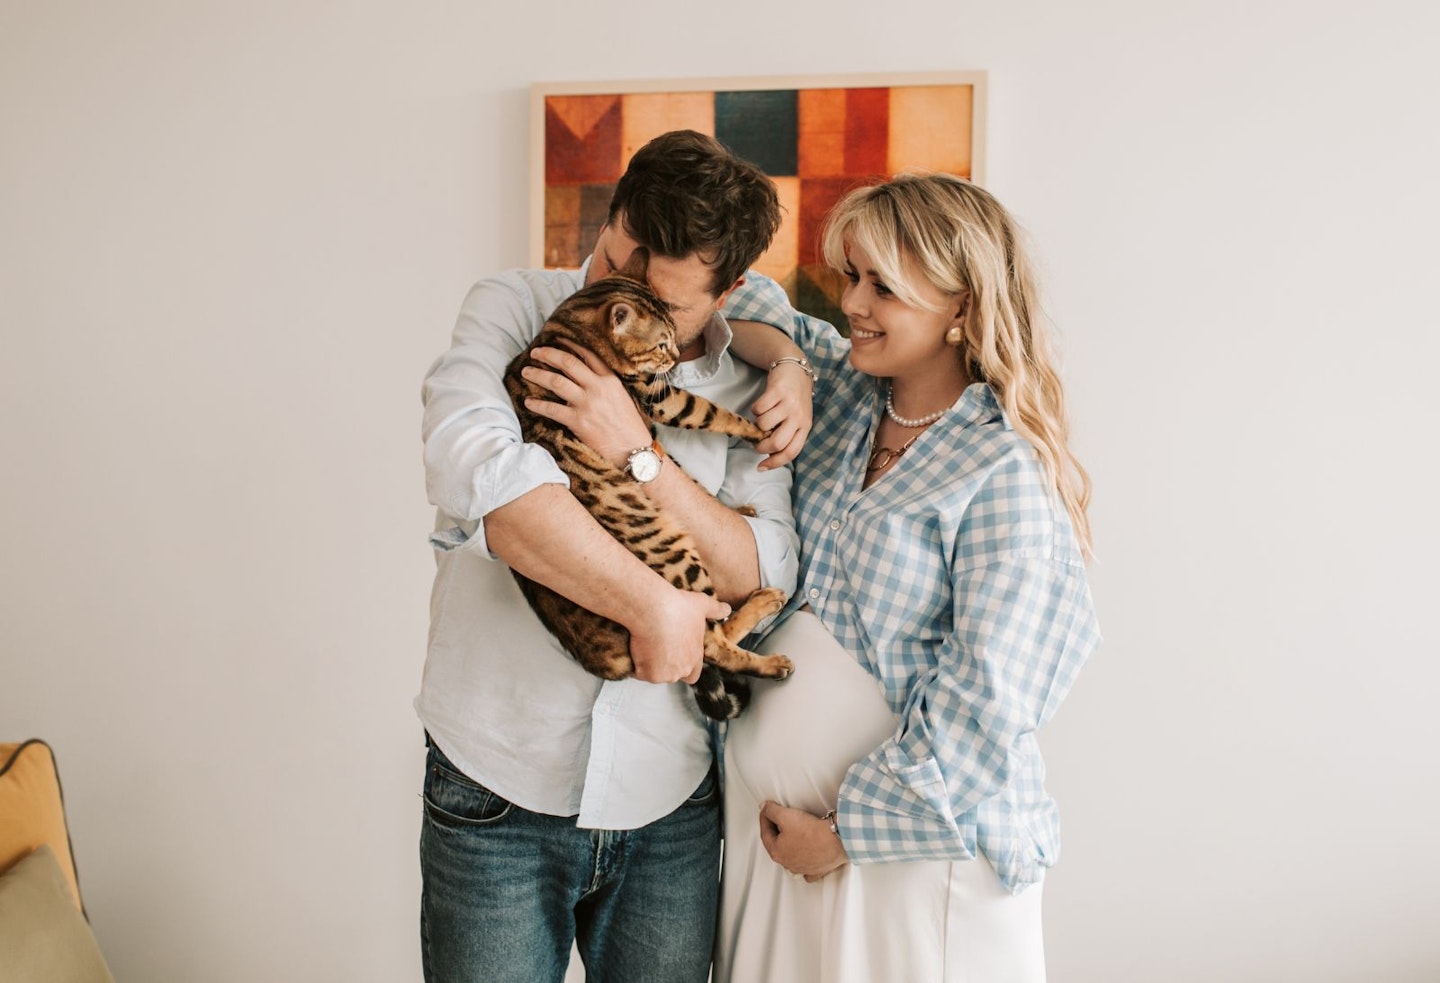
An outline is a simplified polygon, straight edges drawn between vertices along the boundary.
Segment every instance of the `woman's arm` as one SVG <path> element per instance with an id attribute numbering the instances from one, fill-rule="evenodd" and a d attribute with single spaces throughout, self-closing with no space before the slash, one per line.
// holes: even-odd
<path id="1" fill-rule="evenodd" d="M 768 455 L 759 467 L 769 470 L 790 463 L 800 452 L 812 426 L 813 394 L 816 377 L 801 347 L 791 340 L 799 316 L 782 287 L 770 277 L 750 271 L 740 285 L 730 292 L 721 311 L 734 332 L 730 351 L 740 360 L 770 373 L 767 389 L 752 407 L 758 425 L 770 434 L 756 449 Z"/>
<path id="2" fill-rule="evenodd" d="M 1082 568 L 1059 560 L 1013 556 L 966 572 L 956 584 L 956 627 L 941 646 L 938 665 L 918 679 L 908 698 L 897 734 L 851 768 L 841 788 L 836 820 L 851 859 L 860 863 L 928 859 L 968 859 L 958 819 L 1001 791 L 1015 776 L 1017 742 L 1049 719 L 1096 643 Z"/>
<path id="3" fill-rule="evenodd" d="M 1037 462 L 1026 454 L 997 469 L 965 506 L 944 566 L 950 570 L 948 625 L 938 623 L 933 653 L 912 679 L 895 735 L 849 769 L 841 789 L 836 820 L 849 857 L 856 863 L 928 859 L 965 859 L 972 845 L 962 825 L 968 813 L 1009 789 L 1037 779 L 1033 734 L 1051 718 L 1100 640 L 1082 557 L 1056 525 L 1056 508 Z M 877 590 L 869 565 L 861 557 L 851 590 Z M 883 554 L 891 564 L 920 544 L 890 541 Z"/>
<path id="4" fill-rule="evenodd" d="M 768 370 L 769 380 L 765 391 L 752 407 L 756 422 L 769 435 L 755 447 L 760 452 L 768 455 L 759 466 L 764 471 L 789 464 L 800 452 L 813 424 L 813 394 L 816 377 L 801 349 L 777 328 L 757 322 L 737 321 L 730 324 L 733 336 L 731 350 L 737 358 L 755 367 Z"/>

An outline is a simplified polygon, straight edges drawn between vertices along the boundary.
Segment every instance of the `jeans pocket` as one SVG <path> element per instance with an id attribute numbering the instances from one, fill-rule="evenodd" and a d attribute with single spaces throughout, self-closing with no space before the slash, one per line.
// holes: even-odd
<path id="1" fill-rule="evenodd" d="M 504 819 L 514 807 L 512 803 L 480 784 L 439 762 L 432 753 L 427 769 L 423 795 L 427 818 L 439 827 L 461 829 L 493 825 Z"/>

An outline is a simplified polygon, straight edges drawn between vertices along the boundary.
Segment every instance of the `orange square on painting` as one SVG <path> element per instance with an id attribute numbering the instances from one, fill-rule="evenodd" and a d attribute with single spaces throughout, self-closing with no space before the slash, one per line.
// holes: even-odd
<path id="1" fill-rule="evenodd" d="M 888 169 L 893 173 L 911 169 L 948 172 L 969 179 L 972 168 L 971 148 L 973 113 L 973 86 L 922 86 L 891 89 L 888 152 Z"/>
<path id="2" fill-rule="evenodd" d="M 801 178 L 839 176 L 845 173 L 845 90 L 841 89 L 800 90 L 798 100 L 798 173 Z"/>
<path id="3" fill-rule="evenodd" d="M 571 224 L 578 224 L 580 217 L 581 189 L 578 185 L 556 185 L 545 188 L 545 219 L 547 226 Z"/>
<path id="4" fill-rule="evenodd" d="M 624 164 L 628 164 L 629 160 L 638 149 L 655 137 L 670 131 L 686 129 L 713 136 L 715 128 L 714 92 L 679 92 L 668 93 L 628 94 L 622 97 L 623 115 L 620 149 Z"/>
<path id="5" fill-rule="evenodd" d="M 581 254 L 580 239 L 580 228 L 578 224 L 568 225 L 547 225 L 545 232 L 545 239 L 543 265 L 548 268 L 573 268 L 579 265 L 580 260 L 575 258 Z"/>
<path id="6" fill-rule="evenodd" d="M 800 220 L 800 179 L 792 177 L 773 178 L 782 211 L 782 223 L 769 248 L 753 266 L 756 270 L 782 284 L 788 293 L 793 295 L 795 274 L 798 263 L 798 251 Z"/>

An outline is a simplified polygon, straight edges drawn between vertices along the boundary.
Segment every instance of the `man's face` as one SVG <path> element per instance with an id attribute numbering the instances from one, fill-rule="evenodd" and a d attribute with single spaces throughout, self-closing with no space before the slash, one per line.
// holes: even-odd
<path id="1" fill-rule="evenodd" d="M 681 259 L 651 255 L 648 264 L 648 280 L 655 292 L 668 306 L 677 330 L 677 341 L 682 351 L 682 358 L 695 357 L 704 352 L 699 343 L 705 327 L 738 281 L 716 298 L 710 291 L 713 275 L 697 253 Z M 640 245 L 624 230 L 623 215 L 602 228 L 597 240 L 586 280 L 587 285 L 624 267 L 634 249 Z"/>

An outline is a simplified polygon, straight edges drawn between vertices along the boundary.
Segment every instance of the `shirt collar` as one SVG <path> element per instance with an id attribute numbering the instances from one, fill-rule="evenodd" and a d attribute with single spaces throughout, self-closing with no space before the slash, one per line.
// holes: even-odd
<path id="1" fill-rule="evenodd" d="M 706 352 L 696 359 L 677 363 L 668 374 L 670 381 L 682 387 L 691 386 L 710 379 L 719 372 L 733 336 L 732 332 L 725 318 L 717 311 L 712 316 L 702 332 Z"/>
<path id="2" fill-rule="evenodd" d="M 968 386 L 952 409 L 956 414 L 957 420 L 963 424 L 973 426 L 998 422 L 1005 429 L 1012 429 L 1009 422 L 1006 418 L 993 390 L 987 383 L 977 382 Z"/>

